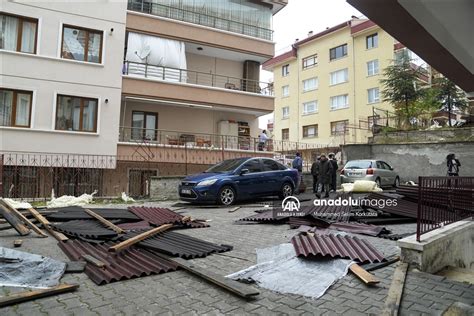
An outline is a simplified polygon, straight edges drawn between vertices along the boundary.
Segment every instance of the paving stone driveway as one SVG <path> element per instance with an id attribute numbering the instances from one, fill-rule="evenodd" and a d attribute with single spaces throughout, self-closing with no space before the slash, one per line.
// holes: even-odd
<path id="1" fill-rule="evenodd" d="M 14 306 L 0 309 L 0 315 L 138 315 L 162 314 L 167 315 L 220 315 L 224 314 L 241 315 L 251 314 L 262 315 L 332 315 L 337 314 L 356 315 L 379 314 L 383 307 L 394 270 L 394 264 L 373 272 L 382 282 L 376 287 L 366 287 L 350 273 L 331 287 L 324 296 L 315 300 L 296 295 L 279 294 L 260 288 L 261 294 L 254 300 L 246 301 L 208 283 L 183 271 L 179 271 L 114 283 L 98 287 L 84 274 L 66 274 L 61 282 L 81 284 L 78 291 L 24 303 Z M 289 241 L 295 230 L 290 230 L 288 225 L 251 224 L 238 225 L 233 222 L 242 217 L 254 214 L 255 208 L 243 207 L 232 214 L 227 211 L 233 208 L 205 209 L 190 208 L 177 211 L 198 218 L 212 219 L 210 228 L 182 230 L 182 233 L 214 242 L 234 245 L 234 251 L 193 260 L 195 264 L 224 275 L 240 270 L 256 263 L 255 249 L 275 245 Z M 447 280 L 443 277 L 417 272 L 409 272 L 401 307 L 401 315 L 436 315 L 456 301 L 474 305 L 474 286 Z M 67 257 L 61 251 L 53 238 L 42 239 L 29 236 L 24 239 L 23 246 L 19 249 L 66 261 Z M 397 253 L 396 242 L 378 238 L 363 236 L 386 255 Z M 13 240 L 18 238 L 14 230 L 0 231 L 0 246 L 12 247 Z M 415 224 L 385 226 L 395 233 L 415 232 Z M 5 295 L 19 290 L 10 288 L 0 288 L 0 295 Z M 164 208 L 172 203 L 158 203 Z"/>

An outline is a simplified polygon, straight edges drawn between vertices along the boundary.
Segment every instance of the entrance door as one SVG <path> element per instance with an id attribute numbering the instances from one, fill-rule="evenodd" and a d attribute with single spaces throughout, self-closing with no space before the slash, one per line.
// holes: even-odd
<path id="1" fill-rule="evenodd" d="M 130 169 L 129 172 L 129 196 L 139 198 L 148 197 L 150 193 L 150 181 L 152 176 L 157 176 L 157 170 Z"/>
<path id="2" fill-rule="evenodd" d="M 157 133 L 158 117 L 157 113 L 134 111 L 132 113 L 132 130 L 131 134 L 132 140 L 144 140 L 157 141 Z"/>

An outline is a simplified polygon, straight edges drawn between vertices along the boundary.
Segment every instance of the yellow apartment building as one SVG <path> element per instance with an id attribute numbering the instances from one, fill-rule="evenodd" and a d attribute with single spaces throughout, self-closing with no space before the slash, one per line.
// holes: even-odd
<path id="1" fill-rule="evenodd" d="M 403 49 L 403 45 L 395 41 L 391 36 L 370 20 L 354 18 L 348 21 L 327 29 L 317 34 L 308 34 L 307 38 L 294 43 L 291 50 L 266 61 L 263 65 L 263 69 L 273 71 L 275 95 L 274 126 L 274 134 L 276 139 L 324 144 L 336 146 L 347 143 L 366 142 L 371 133 L 370 129 L 373 112 L 373 108 L 390 110 L 392 105 L 382 101 L 382 87 L 381 82 L 383 69 L 389 65 L 394 57 L 394 51 Z"/>

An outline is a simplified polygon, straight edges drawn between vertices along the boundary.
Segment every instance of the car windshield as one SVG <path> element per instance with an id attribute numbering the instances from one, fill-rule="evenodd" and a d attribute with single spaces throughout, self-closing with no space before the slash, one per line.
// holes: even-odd
<path id="1" fill-rule="evenodd" d="M 353 161 L 350 161 L 346 164 L 344 168 L 347 169 L 364 169 L 371 168 L 372 166 L 372 161 L 368 160 L 357 160 Z"/>
<path id="2" fill-rule="evenodd" d="M 225 160 L 213 166 L 204 172 L 207 173 L 222 173 L 229 172 L 234 170 L 247 160 L 247 158 L 238 158 L 240 159 L 235 159 Z"/>

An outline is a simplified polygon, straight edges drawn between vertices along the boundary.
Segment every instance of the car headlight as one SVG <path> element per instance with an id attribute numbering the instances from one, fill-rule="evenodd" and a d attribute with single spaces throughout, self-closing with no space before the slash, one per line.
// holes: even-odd
<path id="1" fill-rule="evenodd" d="M 216 179 L 208 179 L 210 180 L 205 180 L 198 183 L 197 186 L 209 186 L 213 184 L 218 180 Z"/>

